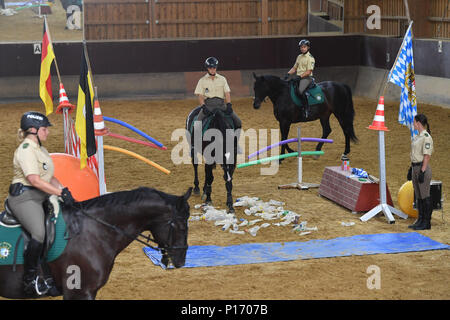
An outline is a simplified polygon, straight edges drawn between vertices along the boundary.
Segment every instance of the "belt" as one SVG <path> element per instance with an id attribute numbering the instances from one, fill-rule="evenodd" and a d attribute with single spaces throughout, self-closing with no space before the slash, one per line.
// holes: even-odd
<path id="1" fill-rule="evenodd" d="M 414 167 L 418 166 L 422 166 L 423 162 L 418 162 L 420 163 L 412 163 L 410 164 Z"/>
<path id="2" fill-rule="evenodd" d="M 30 186 L 25 186 L 25 184 L 22 188 L 23 191 L 25 191 L 37 189 L 36 187 Z"/>

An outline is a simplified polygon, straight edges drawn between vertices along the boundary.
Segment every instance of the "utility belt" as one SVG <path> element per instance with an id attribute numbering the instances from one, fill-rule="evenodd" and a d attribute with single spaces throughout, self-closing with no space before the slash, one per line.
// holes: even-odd
<path id="1" fill-rule="evenodd" d="M 9 194 L 12 196 L 17 196 L 21 194 L 25 191 L 36 189 L 35 187 L 31 186 L 26 186 L 21 183 L 13 183 L 15 184 L 11 184 L 9 188 Z"/>
<path id="2" fill-rule="evenodd" d="M 414 167 L 418 166 L 422 166 L 423 162 L 418 162 L 420 163 L 411 163 L 411 166 Z"/>

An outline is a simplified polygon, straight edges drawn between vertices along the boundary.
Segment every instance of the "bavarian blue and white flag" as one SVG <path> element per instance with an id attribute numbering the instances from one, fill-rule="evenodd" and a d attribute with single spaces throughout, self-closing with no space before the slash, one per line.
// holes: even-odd
<path id="1" fill-rule="evenodd" d="M 412 26 L 412 22 L 411 22 L 405 36 L 395 64 L 392 68 L 389 75 L 388 80 L 402 88 L 400 100 L 399 116 L 398 120 L 400 124 L 406 125 L 410 129 L 411 137 L 412 138 L 419 133 L 414 129 L 413 120 L 415 115 L 417 114 L 417 105 L 415 85 L 415 78 L 412 39 L 412 34 L 411 30 Z"/>

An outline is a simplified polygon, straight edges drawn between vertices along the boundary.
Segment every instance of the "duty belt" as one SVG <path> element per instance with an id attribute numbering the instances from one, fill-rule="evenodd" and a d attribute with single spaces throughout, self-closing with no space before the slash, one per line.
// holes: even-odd
<path id="1" fill-rule="evenodd" d="M 420 163 L 412 163 L 410 164 L 414 167 L 418 166 L 422 166 L 423 162 L 418 162 Z"/>
<path id="2" fill-rule="evenodd" d="M 12 196 L 17 196 L 21 194 L 25 191 L 36 189 L 35 187 L 31 186 L 26 186 L 21 183 L 13 183 L 15 184 L 11 184 L 9 188 L 9 194 Z"/>

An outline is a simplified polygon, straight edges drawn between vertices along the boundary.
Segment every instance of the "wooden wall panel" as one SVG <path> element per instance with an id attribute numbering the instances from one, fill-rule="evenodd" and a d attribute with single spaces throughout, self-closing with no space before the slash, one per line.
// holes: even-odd
<path id="1" fill-rule="evenodd" d="M 85 35 L 87 40 L 108 40 L 131 39 L 164 38 L 192 38 L 258 36 L 306 34 L 305 22 L 307 16 L 308 0 L 85 0 Z"/>

